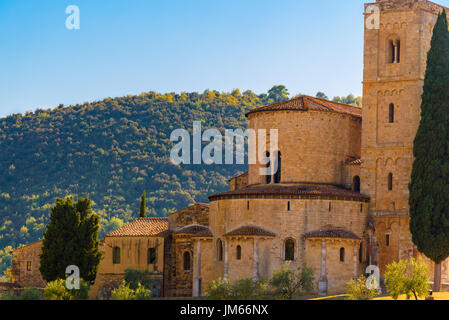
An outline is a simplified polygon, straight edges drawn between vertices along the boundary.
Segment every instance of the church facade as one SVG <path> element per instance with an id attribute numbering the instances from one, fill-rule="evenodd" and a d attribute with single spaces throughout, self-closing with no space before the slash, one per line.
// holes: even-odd
<path id="1" fill-rule="evenodd" d="M 303 96 L 284 102 L 255 109 L 246 114 L 251 129 L 278 129 L 278 149 L 274 152 L 279 162 L 279 170 L 272 176 L 260 175 L 261 164 L 249 165 L 249 171 L 230 180 L 230 191 L 209 196 L 209 204 L 197 204 L 172 214 L 167 218 L 143 218 L 121 228 L 106 236 L 103 245 L 104 256 L 91 295 L 99 298 L 112 281 L 119 281 L 128 267 L 148 269 L 156 281 L 158 295 L 187 297 L 204 295 L 209 282 L 223 277 L 231 281 L 243 278 L 269 278 L 287 262 L 294 268 L 307 264 L 315 269 L 315 292 L 322 294 L 344 293 L 348 281 L 363 274 L 370 265 L 379 266 L 381 278 L 387 264 L 400 259 L 419 255 L 412 242 L 409 227 L 408 187 L 413 161 L 413 142 L 419 124 L 421 97 L 426 66 L 426 58 L 437 16 L 444 7 L 426 0 L 379 0 L 365 6 L 365 30 L 363 86 L 363 109 L 308 96 Z M 443 265 L 442 283 L 448 282 L 448 260 Z"/>

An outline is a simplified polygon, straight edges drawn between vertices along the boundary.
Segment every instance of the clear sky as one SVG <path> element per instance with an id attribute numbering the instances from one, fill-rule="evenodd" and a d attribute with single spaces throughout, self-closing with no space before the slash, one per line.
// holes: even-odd
<path id="1" fill-rule="evenodd" d="M 361 95 L 363 34 L 363 0 L 86 0 L 0 0 L 0 116 L 40 108 L 52 108 L 61 103 L 67 105 L 148 91 L 169 92 L 216 90 L 227 91 L 237 88 L 258 93 L 265 92 L 275 84 L 285 84 L 291 94 L 304 93 L 313 95 L 318 91 L 323 91 L 330 97 L 351 93 Z M 80 30 L 68 30 L 65 26 L 67 15 L 64 11 L 68 5 L 77 5 L 80 10 Z"/>

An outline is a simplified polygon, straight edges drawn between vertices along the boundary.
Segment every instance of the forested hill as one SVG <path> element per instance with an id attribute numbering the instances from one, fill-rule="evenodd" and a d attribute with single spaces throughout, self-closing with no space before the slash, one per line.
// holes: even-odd
<path id="1" fill-rule="evenodd" d="M 53 109 L 16 114 L 0 119 L 0 257 L 0 273 L 9 262 L 1 257 L 6 255 L 10 248 L 2 251 L 7 246 L 15 247 L 38 240 L 42 235 L 56 197 L 75 196 L 88 196 L 93 202 L 93 209 L 100 217 L 101 235 L 138 216 L 140 195 L 146 189 L 147 201 L 147 215 L 164 216 L 173 211 L 198 201 L 207 202 L 207 195 L 228 189 L 228 178 L 245 171 L 245 166 L 173 165 L 169 160 L 171 147 L 170 134 L 174 129 L 181 128 L 192 130 L 193 121 L 202 121 L 203 129 L 210 127 L 231 129 L 247 127 L 245 113 L 252 108 L 286 99 L 287 90 L 279 85 L 265 94 L 257 95 L 249 91 L 242 93 L 236 89 L 231 93 L 208 91 L 202 93 L 160 94 L 152 92 L 72 106 L 59 106 Z"/>

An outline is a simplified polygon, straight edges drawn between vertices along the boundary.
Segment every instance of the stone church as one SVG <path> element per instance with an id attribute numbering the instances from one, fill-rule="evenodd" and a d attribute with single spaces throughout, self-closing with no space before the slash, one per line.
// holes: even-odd
<path id="1" fill-rule="evenodd" d="M 255 109 L 246 114 L 251 129 L 278 129 L 278 157 L 280 169 L 273 177 L 259 175 L 260 165 L 249 165 L 249 171 L 230 180 L 230 191 L 209 196 L 209 204 L 198 204 L 171 214 L 166 218 L 141 218 L 107 235 L 102 243 L 104 256 L 91 292 L 91 297 L 104 298 L 122 277 L 127 267 L 149 270 L 155 281 L 154 291 L 157 295 L 186 297 L 203 295 L 209 283 L 215 279 L 268 278 L 288 261 L 293 269 L 305 262 L 315 270 L 315 291 L 321 294 L 343 293 L 348 281 L 365 273 L 367 266 L 378 265 L 382 276 L 387 264 L 400 259 L 419 255 L 411 240 L 409 229 L 408 187 L 413 160 L 413 143 L 420 119 L 420 105 L 428 50 L 437 16 L 444 7 L 426 0 L 379 0 L 365 6 L 364 70 L 363 75 L 363 109 L 308 96 L 303 96 L 284 102 Z M 39 268 L 15 259 L 16 278 Z M 443 262 L 443 283 L 448 281 L 448 261 Z"/>

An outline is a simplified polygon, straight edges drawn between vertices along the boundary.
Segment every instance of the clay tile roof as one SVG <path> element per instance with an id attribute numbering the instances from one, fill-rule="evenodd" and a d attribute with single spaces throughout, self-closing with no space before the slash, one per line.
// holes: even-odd
<path id="1" fill-rule="evenodd" d="M 292 99 L 287 101 L 275 104 L 257 108 L 250 111 L 246 114 L 247 118 L 250 114 L 261 112 L 276 111 L 307 111 L 311 110 L 318 111 L 324 111 L 345 114 L 358 118 L 362 118 L 362 109 L 359 107 L 344 104 L 304 95 L 297 98 Z"/>
<path id="2" fill-rule="evenodd" d="M 306 238 L 335 238 L 352 239 L 356 239 L 360 240 L 360 238 L 355 234 L 353 232 L 341 229 L 329 229 L 327 230 L 320 230 L 307 233 L 303 236 Z"/>
<path id="3" fill-rule="evenodd" d="M 247 225 L 248 226 L 243 226 L 233 230 L 225 234 L 225 236 L 261 236 L 274 237 L 277 235 L 274 233 L 257 226 L 253 226 Z"/>
<path id="4" fill-rule="evenodd" d="M 352 158 L 346 161 L 345 165 L 352 166 L 360 166 L 362 164 L 362 160 L 359 158 L 356 159 Z"/>
<path id="5" fill-rule="evenodd" d="M 106 235 L 108 237 L 116 237 L 139 236 L 162 236 L 164 232 L 168 230 L 168 218 L 140 218 L 127 224 L 116 230 Z"/>
<path id="6" fill-rule="evenodd" d="M 209 208 L 209 204 L 207 203 L 196 203 L 186 208 L 184 208 L 180 210 L 170 213 L 169 216 L 183 211 L 187 209 L 191 209 L 198 206 L 201 207 Z"/>
<path id="7" fill-rule="evenodd" d="M 192 236 L 193 237 L 198 238 L 213 237 L 213 234 L 209 228 L 205 229 L 201 231 L 200 231 Z"/>
<path id="8" fill-rule="evenodd" d="M 195 235 L 199 233 L 199 232 L 208 231 L 210 232 L 209 228 L 205 226 L 199 225 L 190 225 L 182 228 L 175 232 L 175 234 L 186 234 Z"/>
<path id="9" fill-rule="evenodd" d="M 370 197 L 350 190 L 335 186 L 325 185 L 283 185 L 273 184 L 271 185 L 264 185 L 252 186 L 245 188 L 212 195 L 208 197 L 212 201 L 222 199 L 232 198 L 238 196 L 246 197 L 253 196 L 277 196 L 281 195 L 292 196 L 335 197 L 353 198 L 365 201 Z"/>

